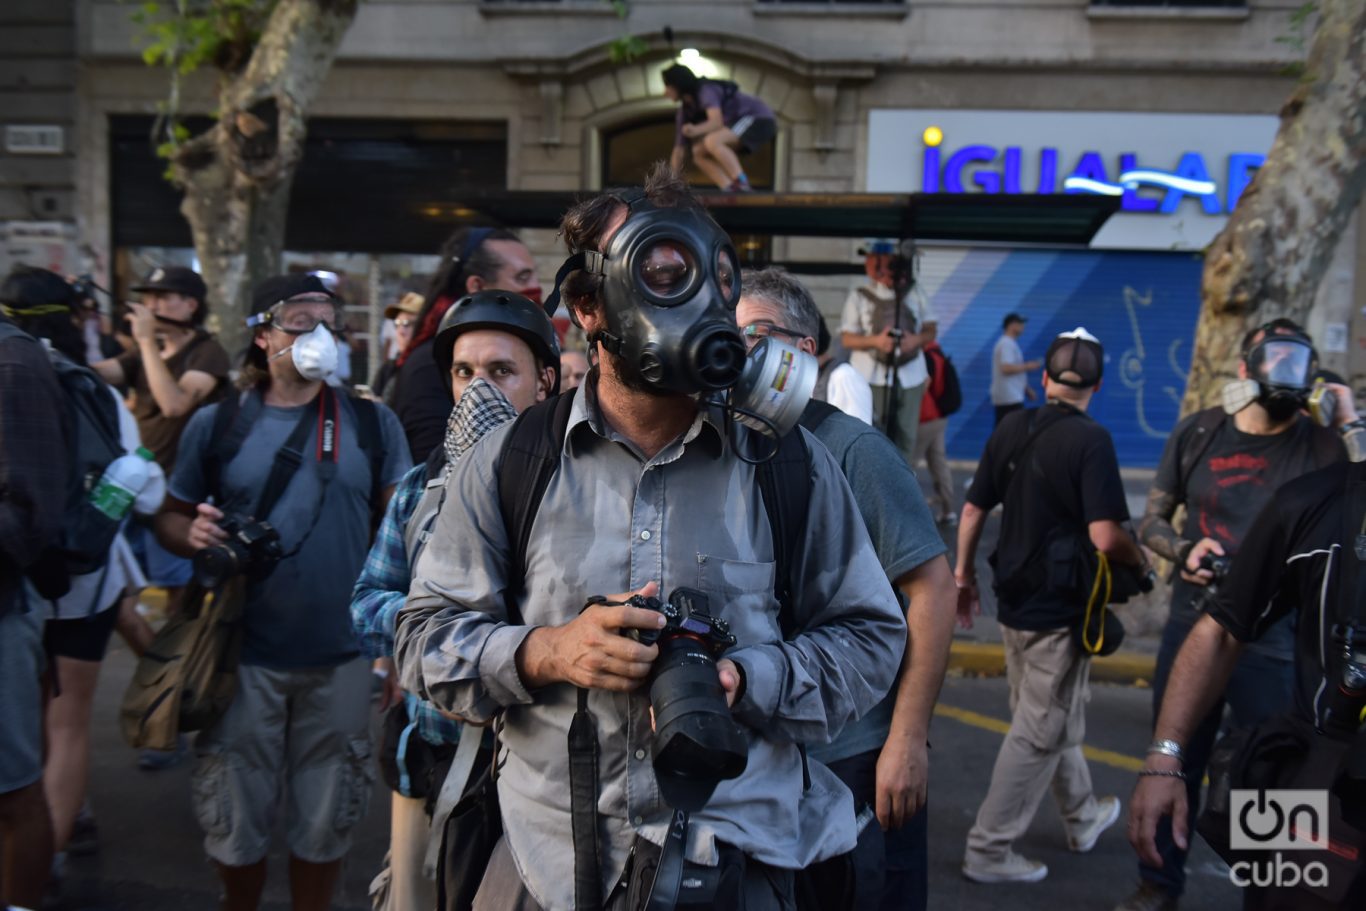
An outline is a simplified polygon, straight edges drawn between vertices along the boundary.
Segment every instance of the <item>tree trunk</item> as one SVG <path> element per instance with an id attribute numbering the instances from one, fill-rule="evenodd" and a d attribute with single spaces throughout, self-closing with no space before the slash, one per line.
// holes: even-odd
<path id="1" fill-rule="evenodd" d="M 1281 124 L 1268 157 L 1243 194 L 1227 224 L 1206 252 L 1202 285 L 1202 305 L 1186 393 L 1182 405 L 1182 414 L 1218 404 L 1221 388 L 1236 375 L 1241 339 L 1247 330 L 1277 316 L 1287 316 L 1303 324 L 1344 229 L 1359 204 L 1366 181 L 1366 3 L 1361 0 L 1319 0 L 1319 19 L 1301 81 L 1281 112 Z"/>
<path id="2" fill-rule="evenodd" d="M 181 210 L 189 222 L 221 342 L 234 357 L 250 342 L 243 322 L 250 309 L 250 291 L 256 282 L 279 271 L 293 173 L 303 155 L 307 112 L 322 87 L 346 30 L 354 17 L 358 0 L 279 0 L 243 72 L 222 75 L 219 92 L 219 122 L 207 132 L 181 145 L 172 159 L 173 175 L 185 192 Z"/>

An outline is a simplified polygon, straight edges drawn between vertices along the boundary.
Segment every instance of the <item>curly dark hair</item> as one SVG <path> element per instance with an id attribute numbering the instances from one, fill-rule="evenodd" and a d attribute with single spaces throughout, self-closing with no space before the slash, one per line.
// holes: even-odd
<path id="1" fill-rule="evenodd" d="M 591 250 L 601 252 L 600 243 L 606 230 L 616 216 L 627 206 L 617 191 L 609 191 L 576 204 L 563 216 L 559 232 L 570 254 Z M 659 161 L 652 166 L 643 184 L 646 198 L 657 207 L 701 209 L 701 204 L 692 193 L 685 180 L 664 161 Z M 590 313 L 596 310 L 601 278 L 578 270 L 569 274 L 561 285 L 561 296 L 577 323 L 579 313 Z"/>

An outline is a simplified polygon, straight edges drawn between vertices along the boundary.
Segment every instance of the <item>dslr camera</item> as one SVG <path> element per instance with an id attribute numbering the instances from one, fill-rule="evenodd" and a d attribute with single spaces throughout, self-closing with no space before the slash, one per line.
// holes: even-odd
<path id="1" fill-rule="evenodd" d="M 239 574 L 255 580 L 265 578 L 284 555 L 278 532 L 267 522 L 237 515 L 228 515 L 219 524 L 229 537 L 224 543 L 202 549 L 193 556 L 192 565 L 197 583 L 207 589 L 217 589 L 231 578 Z"/>
<path id="2" fill-rule="evenodd" d="M 1218 594 L 1220 587 L 1227 577 L 1233 559 L 1228 556 L 1222 556 L 1212 553 L 1206 553 L 1199 561 L 1198 568 L 1212 572 L 1213 578 L 1199 593 L 1193 601 L 1193 607 L 1200 613 L 1204 613 L 1214 602 Z"/>
<path id="3" fill-rule="evenodd" d="M 719 781 L 738 777 L 747 767 L 748 741 L 732 717 L 717 670 L 717 659 L 737 642 L 726 622 L 712 615 L 707 594 L 697 590 L 679 586 L 664 603 L 653 597 L 633 596 L 629 605 L 663 613 L 667 623 L 659 630 L 632 630 L 632 636 L 645 645 L 657 644 L 660 650 L 648 680 L 648 694 L 654 715 L 653 763 L 664 796 L 674 808 L 691 812 L 701 809 Z"/>

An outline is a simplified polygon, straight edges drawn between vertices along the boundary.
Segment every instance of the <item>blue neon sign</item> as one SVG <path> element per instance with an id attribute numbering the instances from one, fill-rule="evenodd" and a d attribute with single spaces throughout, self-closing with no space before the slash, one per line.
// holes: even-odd
<path id="1" fill-rule="evenodd" d="M 1119 154 L 1113 182 L 1101 152 L 1084 151 L 1064 174 L 1059 149 L 1048 147 L 1038 150 L 1037 173 L 1024 174 L 1024 155 L 1021 146 L 998 147 L 982 144 L 966 145 L 946 155 L 942 147 L 942 133 L 936 126 L 925 130 L 926 142 L 922 159 L 922 191 L 958 193 L 978 191 L 985 193 L 1091 193 L 1120 196 L 1123 212 L 1174 214 L 1186 199 L 1196 200 L 1206 215 L 1217 216 L 1231 211 L 1265 159 L 1263 154 L 1239 153 L 1229 155 L 1223 174 L 1224 195 L 1201 153 L 1186 151 L 1171 171 L 1142 166 L 1135 152 Z"/>

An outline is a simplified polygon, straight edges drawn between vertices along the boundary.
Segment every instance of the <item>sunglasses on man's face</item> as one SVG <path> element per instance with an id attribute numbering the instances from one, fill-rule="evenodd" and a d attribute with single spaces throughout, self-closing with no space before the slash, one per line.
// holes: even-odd
<path id="1" fill-rule="evenodd" d="M 396 327 L 400 329 L 407 329 L 413 327 L 415 324 L 415 319 L 409 318 L 399 318 L 394 321 Z"/>

